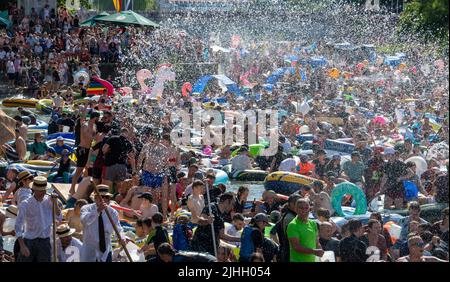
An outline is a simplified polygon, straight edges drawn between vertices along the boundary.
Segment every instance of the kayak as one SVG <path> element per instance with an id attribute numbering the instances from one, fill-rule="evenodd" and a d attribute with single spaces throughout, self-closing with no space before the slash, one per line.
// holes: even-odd
<path id="1" fill-rule="evenodd" d="M 308 186 L 315 181 L 321 181 L 314 178 L 294 173 L 278 171 L 273 173 L 269 174 L 265 180 L 264 185 L 266 190 L 272 190 L 279 194 L 285 195 L 289 195 L 298 191 L 303 187 Z"/>
<path id="2" fill-rule="evenodd" d="M 33 98 L 29 99 L 19 98 L 7 98 L 2 101 L 2 105 L 5 107 L 18 107 L 31 108 L 35 108 L 37 103 L 38 103 L 38 100 Z"/>

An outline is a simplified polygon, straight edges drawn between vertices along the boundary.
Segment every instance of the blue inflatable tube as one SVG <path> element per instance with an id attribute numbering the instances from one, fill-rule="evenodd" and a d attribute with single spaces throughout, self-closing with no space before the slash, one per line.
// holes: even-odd
<path id="1" fill-rule="evenodd" d="M 28 126 L 28 129 L 43 130 L 48 129 L 48 124 L 45 122 L 41 120 L 36 120 L 37 124 Z"/>
<path id="2" fill-rule="evenodd" d="M 229 182 L 229 178 L 226 172 L 222 170 L 218 169 L 213 169 L 215 173 L 216 177 L 214 184 L 214 185 L 223 184 L 227 184 Z"/>
<path id="3" fill-rule="evenodd" d="M 298 142 L 302 143 L 306 141 L 313 141 L 314 137 L 312 134 L 304 134 L 302 135 L 297 135 L 296 137 Z"/>
<path id="4" fill-rule="evenodd" d="M 346 215 L 343 210 L 341 204 L 343 196 L 348 194 L 352 195 L 353 198 L 356 203 L 356 207 L 354 211 L 354 215 L 365 215 L 367 212 L 367 201 L 364 193 L 361 188 L 350 182 L 344 182 L 338 184 L 332 191 L 330 196 L 331 202 L 333 208 L 339 216 L 349 216 L 348 214 Z"/>
<path id="5" fill-rule="evenodd" d="M 72 132 L 65 133 L 63 132 L 59 132 L 57 133 L 51 134 L 47 136 L 47 140 L 50 140 L 55 139 L 59 137 L 62 137 L 66 139 L 70 139 L 75 140 L 75 134 Z"/>

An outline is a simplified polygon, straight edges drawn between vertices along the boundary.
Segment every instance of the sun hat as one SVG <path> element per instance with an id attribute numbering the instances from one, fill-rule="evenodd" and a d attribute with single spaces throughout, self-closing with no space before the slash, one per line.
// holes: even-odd
<path id="1" fill-rule="evenodd" d="M 96 186 L 98 190 L 100 196 L 106 196 L 111 197 L 114 196 L 110 193 L 109 192 L 109 186 L 102 184 Z"/>
<path id="2" fill-rule="evenodd" d="M 58 237 L 59 238 L 63 238 L 71 235 L 77 231 L 73 228 L 69 228 L 71 227 L 67 224 L 62 224 L 57 227 L 56 234 Z"/>
<path id="3" fill-rule="evenodd" d="M 18 209 L 17 206 L 13 205 L 9 205 L 5 211 L 5 216 L 8 218 L 16 218 L 18 213 Z"/>
<path id="4" fill-rule="evenodd" d="M 20 182 L 22 181 L 30 178 L 34 176 L 30 173 L 31 172 L 25 170 L 25 171 L 20 172 L 17 177 L 17 181 Z"/>
<path id="5" fill-rule="evenodd" d="M 39 176 L 35 177 L 33 182 L 32 183 L 32 188 L 30 189 L 37 191 L 44 191 L 48 188 L 50 188 L 50 187 L 47 181 L 47 178 L 43 176 Z"/>

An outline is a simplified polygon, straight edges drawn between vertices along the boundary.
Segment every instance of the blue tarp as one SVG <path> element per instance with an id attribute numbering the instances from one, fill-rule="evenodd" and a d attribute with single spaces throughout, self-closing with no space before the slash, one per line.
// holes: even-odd
<path id="1" fill-rule="evenodd" d="M 282 67 L 284 68 L 279 68 L 276 70 L 267 78 L 266 83 L 269 84 L 275 85 L 278 81 L 279 79 L 283 77 L 286 72 L 290 70 L 291 74 L 295 74 L 295 68 L 293 67 Z"/>
<path id="2" fill-rule="evenodd" d="M 207 84 L 210 80 L 214 78 L 218 80 L 224 84 L 229 92 L 230 92 L 240 96 L 241 92 L 237 84 L 227 77 L 223 75 L 208 75 L 200 78 L 195 84 L 192 91 L 193 95 L 195 93 L 199 94 L 203 92 Z"/>
<path id="3" fill-rule="evenodd" d="M 391 65 L 389 66 L 395 67 L 399 65 L 401 63 L 402 59 L 401 57 L 397 56 L 385 56 L 384 63 L 387 65 Z"/>
<path id="4" fill-rule="evenodd" d="M 316 57 L 311 57 L 309 61 L 309 64 L 314 67 L 323 67 L 327 65 L 327 61 L 324 57 L 320 57 L 314 56 Z"/>

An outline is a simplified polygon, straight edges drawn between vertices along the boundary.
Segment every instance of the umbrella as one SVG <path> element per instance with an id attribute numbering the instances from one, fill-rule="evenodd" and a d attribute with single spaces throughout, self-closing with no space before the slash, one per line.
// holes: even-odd
<path id="1" fill-rule="evenodd" d="M 107 16 L 106 16 L 96 19 L 97 22 L 108 23 L 112 23 L 120 25 L 137 25 L 146 26 L 159 27 L 159 25 L 152 21 L 132 11 L 122 11 L 122 12 Z"/>
<path id="2" fill-rule="evenodd" d="M 110 14 L 106 12 L 103 12 L 90 18 L 84 21 L 79 25 L 82 27 L 89 27 L 94 26 L 96 25 L 96 21 L 100 18 L 102 18 L 106 16 L 109 16 Z"/>
<path id="3" fill-rule="evenodd" d="M 9 141 L 13 140 L 15 137 L 15 131 L 16 121 L 7 115 L 0 109 L 0 145 L 2 145 Z"/>

